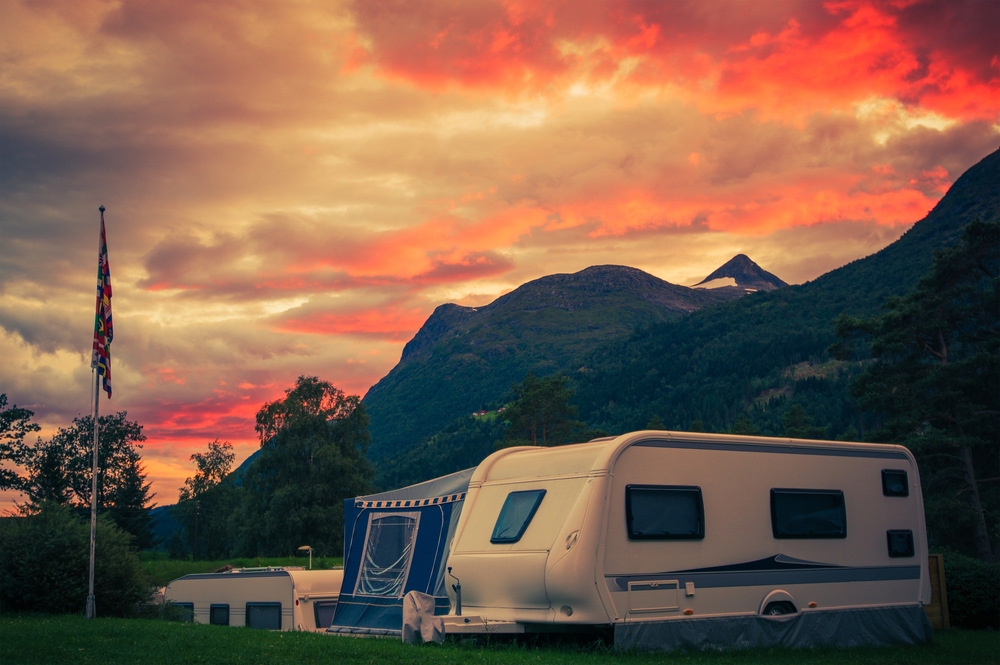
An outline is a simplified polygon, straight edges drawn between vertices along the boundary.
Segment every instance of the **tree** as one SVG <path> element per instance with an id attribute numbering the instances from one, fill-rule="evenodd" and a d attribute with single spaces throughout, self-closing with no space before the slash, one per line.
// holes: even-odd
<path id="1" fill-rule="evenodd" d="M 808 415 L 804 407 L 800 404 L 794 404 L 785 413 L 783 418 L 784 434 L 786 437 L 804 439 L 820 439 L 825 438 L 827 431 L 826 427 L 814 426 L 812 417 Z"/>
<path id="2" fill-rule="evenodd" d="M 969 523 L 972 549 L 981 560 L 995 560 L 991 541 L 997 538 L 997 491 L 991 488 L 989 510 L 984 504 L 977 466 L 987 468 L 992 476 L 1000 465 L 1000 257 L 1000 223 L 969 222 L 959 245 L 937 252 L 930 271 L 907 296 L 887 299 L 883 315 L 866 319 L 839 317 L 836 330 L 842 341 L 831 349 L 842 358 L 857 353 L 857 343 L 869 340 L 872 363 L 854 383 L 852 391 L 862 408 L 881 414 L 884 419 L 875 439 L 902 443 L 913 449 L 921 463 L 925 491 L 935 496 L 928 500 L 928 523 L 961 539 L 954 526 Z M 957 495 L 963 497 L 967 506 L 965 515 L 949 509 L 935 521 L 933 502 L 952 502 Z"/>
<path id="3" fill-rule="evenodd" d="M 0 464 L 5 462 L 19 465 L 23 463 L 25 451 L 24 437 L 30 432 L 40 431 L 39 425 L 29 422 L 34 413 L 27 409 L 19 408 L 15 405 L 6 409 L 8 399 L 5 393 L 0 395 Z M 0 467 L 0 490 L 18 490 L 23 489 L 24 479 L 11 469 Z"/>
<path id="4" fill-rule="evenodd" d="M 191 454 L 190 459 L 196 463 L 197 471 L 194 477 L 186 479 L 184 487 L 180 488 L 179 502 L 171 511 L 184 526 L 196 560 L 200 554 L 210 558 L 229 554 L 230 528 L 229 520 L 238 503 L 238 487 L 228 477 L 235 459 L 231 443 L 215 441 L 209 443 L 207 452 Z M 171 542 L 171 551 L 175 554 L 184 546 Z"/>
<path id="5" fill-rule="evenodd" d="M 222 482 L 230 472 L 235 458 L 231 445 L 228 441 L 220 443 L 217 439 L 208 444 L 208 450 L 204 453 L 195 453 L 190 456 L 190 460 L 195 462 L 198 470 L 193 478 L 186 479 L 184 487 L 180 491 L 180 500 L 188 500 L 199 496 Z"/>
<path id="6" fill-rule="evenodd" d="M 74 514 L 71 508 L 51 502 L 43 502 L 31 513 L 19 518 L 0 520 L 0 612 L 21 611 L 65 614 L 83 611 L 88 590 L 88 574 L 90 529 L 89 522 Z M 99 614 L 105 616 L 136 616 L 140 603 L 149 597 L 151 590 L 148 578 L 130 544 L 131 536 L 118 528 L 110 518 L 102 516 L 98 519 L 95 564 L 95 592 Z"/>
<path id="7" fill-rule="evenodd" d="M 662 419 L 658 414 L 654 414 L 650 419 L 646 425 L 645 429 L 650 430 L 665 430 L 667 429 Z"/>
<path id="8" fill-rule="evenodd" d="M 755 426 L 745 414 L 740 414 L 738 418 L 733 422 L 729 429 L 729 434 L 746 435 L 759 435 L 760 433 L 759 429 Z"/>
<path id="9" fill-rule="evenodd" d="M 311 545 L 320 556 L 340 552 L 343 544 L 344 499 L 368 493 L 372 490 L 373 469 L 365 454 L 370 441 L 367 416 L 358 396 L 347 396 L 329 383 L 314 377 L 299 377 L 294 388 L 287 390 L 284 399 L 265 404 L 257 413 L 256 430 L 261 440 L 261 453 L 248 469 L 243 480 L 243 504 L 239 515 L 241 548 L 250 554 L 291 555 L 301 545 Z"/>
<path id="10" fill-rule="evenodd" d="M 98 456 L 98 511 L 109 515 L 119 527 L 132 535 L 134 548 L 148 550 L 153 544 L 150 509 L 150 489 L 138 450 L 146 437 L 142 433 L 142 425 L 128 420 L 126 411 L 100 417 Z M 91 501 L 93 417 L 77 417 L 72 427 L 62 428 L 48 441 L 38 440 L 34 446 L 25 448 L 22 462 L 29 473 L 23 487 L 30 503 L 37 506 L 46 501 L 66 503 L 83 511 L 89 511 Z"/>
<path id="11" fill-rule="evenodd" d="M 573 392 L 568 387 L 568 378 L 561 374 L 540 378 L 529 372 L 522 383 L 512 385 L 511 390 L 517 398 L 503 411 L 503 419 L 510 424 L 499 447 L 507 447 L 517 445 L 550 446 L 568 442 L 573 435 L 584 429 L 584 425 L 575 419 L 578 407 L 568 404 Z"/>

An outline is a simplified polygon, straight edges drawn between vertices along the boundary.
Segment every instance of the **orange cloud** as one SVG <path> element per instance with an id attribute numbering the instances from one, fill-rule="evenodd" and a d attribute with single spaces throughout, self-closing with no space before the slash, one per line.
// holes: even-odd
<path id="1" fill-rule="evenodd" d="M 284 320 L 278 327 L 279 330 L 311 334 L 338 335 L 348 334 L 381 336 L 406 341 L 428 316 L 424 309 L 412 309 L 406 310 L 393 306 L 382 309 L 343 313 L 321 313 L 301 318 L 295 317 Z"/>

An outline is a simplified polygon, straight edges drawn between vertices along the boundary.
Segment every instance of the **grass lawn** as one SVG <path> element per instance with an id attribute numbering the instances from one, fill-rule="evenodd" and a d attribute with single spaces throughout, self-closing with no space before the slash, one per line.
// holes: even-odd
<path id="1" fill-rule="evenodd" d="M 143 566 L 150 575 L 154 586 L 164 586 L 173 580 L 188 574 L 212 572 L 228 564 L 236 568 L 270 566 L 299 566 L 308 567 L 308 556 L 302 556 L 279 558 L 235 558 L 207 561 L 173 560 L 168 558 L 165 553 L 158 553 L 143 552 L 140 558 Z M 342 565 L 342 557 L 313 557 L 313 569 L 324 569 Z"/>
<path id="2" fill-rule="evenodd" d="M 0 617 L 0 661 L 3 665 L 73 663 L 157 665 L 163 663 L 228 663 L 246 665 L 270 663 L 310 664 L 327 663 L 368 665 L 385 663 L 440 664 L 590 664 L 643 665 L 647 663 L 779 665 L 819 664 L 884 665 L 934 664 L 939 665 L 1000 663 L 1000 634 L 955 629 L 938 633 L 930 646 L 799 651 L 775 649 L 720 652 L 684 652 L 668 654 L 614 653 L 604 646 L 568 644 L 541 647 L 522 642 L 493 640 L 489 645 L 471 640 L 450 641 L 443 645 L 406 646 L 395 640 L 345 637 L 309 633 L 256 631 L 249 629 L 146 620 L 100 619 L 88 622 L 80 616 L 42 616 L 8 615 Z"/>

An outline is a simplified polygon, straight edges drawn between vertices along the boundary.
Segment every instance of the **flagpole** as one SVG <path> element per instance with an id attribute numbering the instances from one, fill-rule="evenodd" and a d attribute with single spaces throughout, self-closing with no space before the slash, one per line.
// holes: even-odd
<path id="1" fill-rule="evenodd" d="M 99 421 L 98 417 L 100 396 L 100 372 L 96 371 L 96 364 L 92 361 L 92 367 L 95 379 L 93 414 L 94 437 L 93 442 L 92 473 L 91 518 L 88 583 L 88 594 L 86 602 L 86 619 L 96 619 L 95 584 L 95 555 L 98 491 L 97 477 L 98 473 L 99 429 Z M 101 205 L 99 209 L 101 216 L 101 227 L 103 232 L 105 206 Z M 103 237 L 99 236 L 99 257 L 103 251 Z M 102 294 L 98 294 L 98 298 L 102 298 Z M 97 306 L 100 307 L 100 299 Z"/>
<path id="2" fill-rule="evenodd" d="M 95 369 L 95 393 L 93 413 L 94 434 L 93 447 L 92 476 L 91 517 L 89 560 L 88 593 L 86 604 L 86 618 L 91 619 L 96 618 L 95 593 L 95 555 L 97 512 L 97 498 L 98 488 L 97 479 L 98 469 L 99 431 L 98 408 L 100 397 L 100 375 Z"/>

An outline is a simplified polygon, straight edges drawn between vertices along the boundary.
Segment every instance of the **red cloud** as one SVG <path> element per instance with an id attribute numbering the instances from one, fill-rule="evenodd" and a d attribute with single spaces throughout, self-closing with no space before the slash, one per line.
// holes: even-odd
<path id="1" fill-rule="evenodd" d="M 368 58 L 383 74 L 435 90 L 456 85 L 482 90 L 497 89 L 510 94 L 560 92 L 579 82 L 660 88 L 669 84 L 671 95 L 678 95 L 713 113 L 757 108 L 776 116 L 800 118 L 818 110 L 844 109 L 873 96 L 890 97 L 956 118 L 996 118 L 1000 60 L 995 31 L 1000 21 L 1000 5 L 992 2 L 946 2 L 879 3 L 856 1 L 816 3 L 811 0 L 780 3 L 627 2 L 471 3 L 442 1 L 425 3 L 363 2 L 354 6 L 359 30 L 372 41 Z"/>

